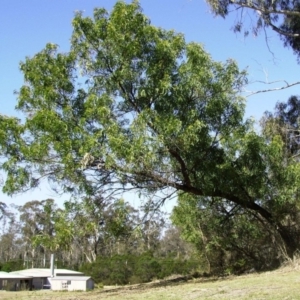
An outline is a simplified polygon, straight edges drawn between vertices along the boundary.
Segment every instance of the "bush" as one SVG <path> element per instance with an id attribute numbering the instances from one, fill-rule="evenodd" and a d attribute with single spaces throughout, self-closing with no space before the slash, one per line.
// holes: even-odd
<path id="1" fill-rule="evenodd" d="M 161 265 L 158 259 L 154 257 L 152 253 L 147 252 L 136 258 L 137 259 L 134 270 L 134 275 L 135 275 L 140 278 L 141 282 L 148 282 L 155 278 L 159 278 L 161 276 L 159 276 L 161 272 Z"/>
<path id="2" fill-rule="evenodd" d="M 197 260 L 187 260 L 171 257 L 160 258 L 154 256 L 150 251 L 138 256 L 130 254 L 126 255 L 115 255 L 111 257 L 99 257 L 94 263 L 86 263 L 80 267 L 80 271 L 93 278 L 96 283 L 102 283 L 106 285 L 125 284 L 134 284 L 148 282 L 156 278 L 161 279 L 165 278 L 174 274 L 186 275 L 195 273 L 195 271 L 199 271 L 200 262 Z"/>
<path id="3" fill-rule="evenodd" d="M 127 255 L 115 255 L 112 257 L 101 257 L 97 259 L 95 263 L 86 263 L 80 267 L 80 271 L 92 277 L 96 283 L 102 282 L 102 283 L 107 285 L 116 284 L 127 284 L 132 274 L 133 256 Z"/>

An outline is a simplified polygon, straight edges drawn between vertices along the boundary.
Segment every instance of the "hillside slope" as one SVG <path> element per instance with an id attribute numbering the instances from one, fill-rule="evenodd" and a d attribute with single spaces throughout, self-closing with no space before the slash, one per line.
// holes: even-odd
<path id="1" fill-rule="evenodd" d="M 0 300 L 19 299 L 37 299 L 52 300 L 56 299 L 69 300 L 88 300 L 105 299 L 114 300 L 125 299 L 136 300 L 141 299 L 154 300 L 158 299 L 162 300 L 169 299 L 176 300 L 203 299 L 240 299 L 268 299 L 277 300 L 300 299 L 300 271 L 295 268 L 283 268 L 276 271 L 257 274 L 252 274 L 235 277 L 231 276 L 225 278 L 205 279 L 197 279 L 186 281 L 179 278 L 178 280 L 158 281 L 147 284 L 143 284 L 120 287 L 105 287 L 104 289 L 87 292 L 56 292 L 48 291 L 16 292 L 10 292 L 0 291 Z"/>

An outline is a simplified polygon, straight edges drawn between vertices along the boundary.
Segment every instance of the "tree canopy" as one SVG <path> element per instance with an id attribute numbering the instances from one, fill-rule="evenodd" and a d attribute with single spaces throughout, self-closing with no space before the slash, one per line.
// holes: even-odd
<path id="1" fill-rule="evenodd" d="M 197 165 L 201 162 L 201 170 L 217 170 L 226 158 L 225 148 L 221 146 L 221 140 L 231 139 L 235 134 L 243 136 L 249 126 L 243 122 L 244 101 L 237 93 L 246 81 L 245 72 L 239 71 L 236 63 L 230 60 L 224 64 L 212 60 L 199 44 L 186 44 L 182 35 L 151 26 L 150 22 L 142 13 L 137 2 L 128 5 L 118 1 L 110 16 L 102 9 L 95 10 L 94 20 L 77 14 L 73 22 L 72 50 L 66 54 L 58 53 L 57 46 L 49 44 L 41 52 L 21 63 L 21 69 L 24 73 L 25 84 L 19 91 L 17 108 L 26 114 L 25 124 L 3 117 L 4 126 L 15 134 L 4 135 L 1 141 L 2 153 L 8 160 L 1 166 L 8 174 L 4 189 L 8 194 L 36 186 L 42 178 L 46 177 L 62 186 L 67 191 L 75 189 L 90 193 L 116 183 L 121 187 L 128 184 L 138 188 L 146 188 L 151 192 L 170 186 L 180 190 L 197 182 L 199 190 L 212 189 L 203 185 Z M 213 181 L 214 176 L 207 175 L 206 182 Z M 193 176 L 187 173 L 194 169 Z"/>
<path id="2" fill-rule="evenodd" d="M 283 165 L 283 142 L 276 136 L 268 142 L 253 129 L 250 121 L 244 119 L 245 100 L 239 94 L 247 79 L 246 74 L 232 59 L 223 63 L 214 61 L 201 45 L 194 43 L 186 43 L 183 35 L 152 26 L 149 19 L 144 15 L 138 2 L 128 4 L 117 2 L 110 14 L 103 9 L 95 9 L 93 19 L 77 13 L 73 21 L 74 29 L 71 40 L 71 50 L 67 53 L 60 53 L 57 45 L 49 44 L 40 52 L 20 64 L 25 81 L 19 92 L 17 108 L 25 114 L 25 122 L 1 116 L 0 149 L 5 161 L 0 166 L 8 175 L 3 189 L 8 195 L 38 186 L 43 179 L 48 179 L 55 189 L 75 194 L 94 195 L 98 193 L 108 196 L 114 193 L 132 190 L 138 190 L 150 198 L 159 195 L 163 201 L 179 192 L 205 198 L 211 201 L 224 199 L 229 206 L 234 205 L 255 213 L 281 238 L 290 256 L 299 247 L 285 222 L 284 214 L 279 214 L 284 203 L 296 201 L 293 197 L 299 178 L 299 167 L 293 159 Z"/>

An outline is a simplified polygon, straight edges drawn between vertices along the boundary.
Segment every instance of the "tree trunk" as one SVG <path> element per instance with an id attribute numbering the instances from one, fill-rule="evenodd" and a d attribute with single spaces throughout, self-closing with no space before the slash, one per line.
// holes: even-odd
<path id="1" fill-rule="evenodd" d="M 254 199 L 253 199 L 248 195 L 246 195 L 242 198 L 238 196 L 231 194 L 224 193 L 219 190 L 215 190 L 211 195 L 205 195 L 201 189 L 196 188 L 192 186 L 182 185 L 176 185 L 177 189 L 181 190 L 188 193 L 200 196 L 204 196 L 217 197 L 221 198 L 226 199 L 243 207 L 257 212 L 262 216 L 264 220 L 274 228 L 281 238 L 285 248 L 286 254 L 289 258 L 293 258 L 295 252 L 299 249 L 299 245 L 295 239 L 295 235 L 293 234 L 286 228 L 280 223 L 274 217 L 270 212 L 261 206 L 256 203 Z"/>
<path id="2" fill-rule="evenodd" d="M 287 229 L 280 225 L 277 230 L 281 237 L 284 243 L 286 252 L 289 258 L 293 258 L 296 252 L 299 248 L 297 242 L 296 240 L 295 242 L 295 236 L 288 231 Z"/>

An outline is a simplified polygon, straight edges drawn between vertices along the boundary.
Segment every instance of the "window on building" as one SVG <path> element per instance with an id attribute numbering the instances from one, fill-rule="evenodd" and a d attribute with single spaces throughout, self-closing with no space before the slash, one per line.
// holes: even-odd
<path id="1" fill-rule="evenodd" d="M 62 289 L 68 289 L 68 282 L 66 281 L 62 282 L 61 283 L 61 284 L 62 286 L 61 285 Z"/>

